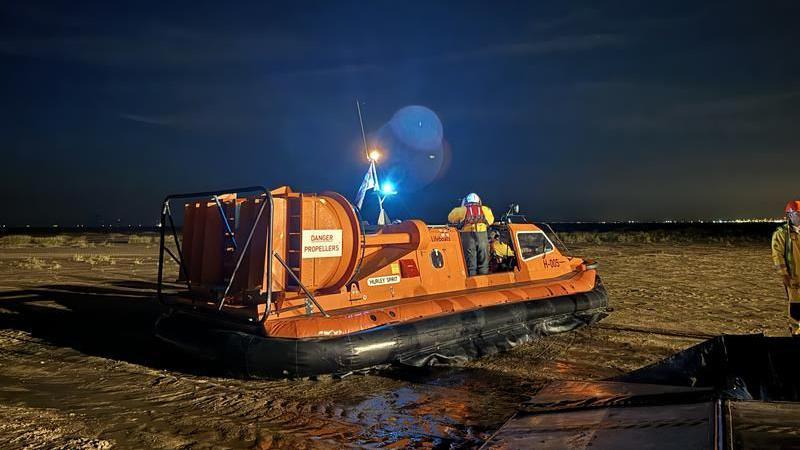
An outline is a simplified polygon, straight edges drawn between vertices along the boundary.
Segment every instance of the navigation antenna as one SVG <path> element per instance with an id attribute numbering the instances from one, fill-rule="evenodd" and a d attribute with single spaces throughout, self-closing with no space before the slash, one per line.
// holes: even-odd
<path id="1" fill-rule="evenodd" d="M 366 138 L 361 109 L 360 106 L 360 102 L 356 98 L 356 103 L 358 114 L 363 143 L 364 151 L 365 151 L 365 155 L 369 160 L 369 153 L 368 146 Z"/>

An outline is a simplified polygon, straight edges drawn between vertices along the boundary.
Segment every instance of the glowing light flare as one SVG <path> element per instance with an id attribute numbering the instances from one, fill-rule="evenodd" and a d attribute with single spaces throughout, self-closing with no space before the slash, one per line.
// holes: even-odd
<path id="1" fill-rule="evenodd" d="M 369 152 L 368 157 L 371 161 L 376 162 L 380 159 L 382 155 L 381 154 L 377 149 L 374 149 Z"/>
<path id="2" fill-rule="evenodd" d="M 389 182 L 384 182 L 381 187 L 381 193 L 385 196 L 397 194 L 397 192 L 393 183 Z"/>

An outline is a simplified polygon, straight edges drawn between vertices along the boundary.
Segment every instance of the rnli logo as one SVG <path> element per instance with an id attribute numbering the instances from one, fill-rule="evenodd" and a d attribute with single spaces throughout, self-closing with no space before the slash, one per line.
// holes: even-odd
<path id="1" fill-rule="evenodd" d="M 448 231 L 439 231 L 441 232 L 436 233 L 438 232 L 431 233 L 431 241 L 436 242 L 448 242 L 451 240 L 450 235 Z"/>

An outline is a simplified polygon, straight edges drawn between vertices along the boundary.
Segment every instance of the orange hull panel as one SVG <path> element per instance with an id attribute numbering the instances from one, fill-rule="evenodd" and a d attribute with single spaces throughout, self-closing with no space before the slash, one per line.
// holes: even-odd
<path id="1" fill-rule="evenodd" d="M 412 321 L 431 317 L 498 305 L 535 299 L 543 299 L 591 291 L 595 286 L 596 274 L 594 270 L 573 273 L 561 279 L 541 282 L 532 282 L 449 293 L 370 305 L 343 310 L 330 317 L 325 317 L 320 314 L 296 316 L 283 319 L 274 319 L 264 322 L 264 334 L 271 337 L 294 338 L 304 338 L 345 335 L 389 324 Z"/>

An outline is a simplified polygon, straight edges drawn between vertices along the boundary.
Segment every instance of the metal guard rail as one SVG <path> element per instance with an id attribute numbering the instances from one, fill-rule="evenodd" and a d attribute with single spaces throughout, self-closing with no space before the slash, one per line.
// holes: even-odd
<path id="1" fill-rule="evenodd" d="M 269 225 L 267 229 L 267 253 L 273 255 L 273 211 L 274 202 L 271 192 L 262 186 L 250 186 L 246 187 L 211 191 L 168 195 L 163 199 L 161 210 L 159 256 L 159 263 L 157 279 L 157 300 L 166 305 L 163 295 L 163 279 L 164 257 L 165 252 L 178 264 L 187 284 L 187 288 L 191 293 L 191 283 L 183 259 L 183 254 L 171 210 L 170 205 L 171 200 L 196 198 L 197 199 L 207 197 L 221 207 L 218 200 L 219 195 L 227 194 L 253 192 L 262 192 L 269 202 Z M 249 235 L 240 254 L 222 297 L 217 306 L 218 311 L 222 310 L 227 296 L 246 252 L 248 251 L 252 238 L 267 202 L 263 202 L 261 206 Z M 272 256 L 267 261 L 266 273 L 268 274 L 267 281 L 267 288 L 265 300 L 267 307 L 259 322 L 263 323 L 268 316 L 272 298 Z M 166 246 L 165 236 L 168 221 L 177 251 L 177 256 Z M 312 300 L 324 315 L 328 316 L 311 296 Z"/>

